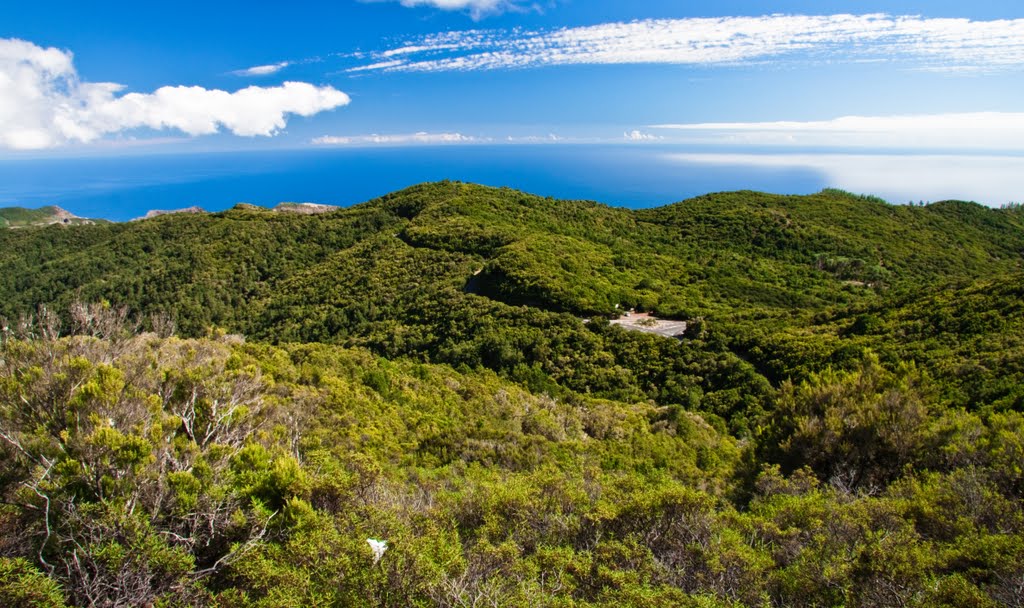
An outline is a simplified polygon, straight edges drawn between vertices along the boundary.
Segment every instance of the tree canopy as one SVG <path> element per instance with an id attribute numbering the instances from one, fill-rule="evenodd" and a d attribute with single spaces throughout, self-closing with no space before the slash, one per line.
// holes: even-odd
<path id="1" fill-rule="evenodd" d="M 1020 604 L 1024 568 L 1024 221 L 1018 208 L 990 209 L 959 201 L 904 208 L 834 190 L 802 197 L 743 192 L 713 194 L 661 208 L 634 211 L 453 182 L 416 186 L 354 207 L 312 214 L 285 213 L 244 206 L 220 213 L 167 215 L 135 223 L 0 229 L 0 598 L 15 606 L 807 606 L 995 606 Z M 687 333 L 675 338 L 631 331 L 607 321 L 628 308 L 687 322 Z M 387 543 L 382 554 L 367 539 Z"/>

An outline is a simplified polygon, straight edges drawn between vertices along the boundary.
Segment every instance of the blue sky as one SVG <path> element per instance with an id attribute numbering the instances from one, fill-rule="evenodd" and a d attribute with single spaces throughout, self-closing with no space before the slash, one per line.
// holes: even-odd
<path id="1" fill-rule="evenodd" d="M 1024 10 L 1016 2 L 826 2 L 554 0 L 334 0 L 330 2 L 178 2 L 173 4 L 126 2 L 8 2 L 0 10 L 0 158 L 291 148 L 507 144 L 587 144 L 658 145 L 688 162 L 757 164 L 801 163 L 848 178 L 908 157 L 906 171 L 924 171 L 935 155 L 960 158 L 989 172 L 973 176 L 992 181 L 991 166 L 1006 172 L 993 199 L 1020 199 L 1024 130 Z"/>

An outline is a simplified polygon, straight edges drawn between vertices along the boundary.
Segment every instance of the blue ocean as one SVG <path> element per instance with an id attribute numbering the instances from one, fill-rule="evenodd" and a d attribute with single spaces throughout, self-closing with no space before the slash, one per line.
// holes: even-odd
<path id="1" fill-rule="evenodd" d="M 815 192 L 828 185 L 824 176 L 809 170 L 775 170 L 680 163 L 657 146 L 499 145 L 475 146 L 284 150 L 51 159 L 0 160 L 0 206 L 36 207 L 55 204 L 81 216 L 121 221 L 139 217 L 152 209 L 173 209 L 197 205 L 209 211 L 223 210 L 241 202 L 271 207 L 280 202 L 310 202 L 348 206 L 421 182 L 448 179 L 515 188 L 543 196 L 594 200 L 615 206 L 635 208 L 659 206 L 709 192 L 744 189 L 797 194 Z"/>

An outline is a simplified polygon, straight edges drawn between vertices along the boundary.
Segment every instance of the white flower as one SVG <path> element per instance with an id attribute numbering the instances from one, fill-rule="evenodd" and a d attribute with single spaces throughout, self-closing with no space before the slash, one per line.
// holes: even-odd
<path id="1" fill-rule="evenodd" d="M 368 538 L 367 543 L 369 544 L 374 555 L 374 566 L 378 563 L 387 549 L 387 541 Z"/>

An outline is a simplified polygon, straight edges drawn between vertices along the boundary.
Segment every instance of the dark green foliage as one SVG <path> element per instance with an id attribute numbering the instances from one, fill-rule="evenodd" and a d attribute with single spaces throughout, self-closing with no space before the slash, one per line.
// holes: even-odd
<path id="1" fill-rule="evenodd" d="M 1002 276 L 1020 269 L 1024 233 L 1018 213 L 963 203 L 938 203 L 925 207 L 899 207 L 833 190 L 807 197 L 787 197 L 748 192 L 714 194 L 654 210 L 629 211 L 581 201 L 555 201 L 508 190 L 447 182 L 418 186 L 348 209 L 313 215 L 276 213 L 243 206 L 221 214 L 165 216 L 127 224 L 3 232 L 0 236 L 0 315 L 13 320 L 43 304 L 62 312 L 73 299 L 112 301 L 148 316 L 157 313 L 174 320 L 183 335 L 200 336 L 216 326 L 273 342 L 314 341 L 366 346 L 388 357 L 407 355 L 469 367 L 485 366 L 541 390 L 556 386 L 618 398 L 652 398 L 661 403 L 689 405 L 716 391 L 705 409 L 731 420 L 750 404 L 722 389 L 763 395 L 757 381 L 725 382 L 708 379 L 738 354 L 774 383 L 834 363 L 846 366 L 858 360 L 862 343 L 884 353 L 887 348 L 866 338 L 874 332 L 889 335 L 879 311 L 890 311 L 920 289 Z M 570 315 L 611 315 L 617 308 L 648 310 L 679 319 L 700 319 L 708 331 L 665 359 L 629 355 L 623 335 L 590 330 Z M 773 355 L 815 314 L 858 315 L 837 330 L 839 342 L 814 342 L 811 351 Z M 986 311 L 957 314 L 954 331 L 981 331 L 990 337 L 1006 311 Z"/>
<path id="2" fill-rule="evenodd" d="M 242 206 L 220 214 L 167 216 L 135 223 L 0 231 L 0 484 L 0 596 L 13 605 L 302 606 L 995 606 L 1020 604 L 1024 556 L 1024 224 L 1018 206 L 995 210 L 957 201 L 905 208 L 832 189 L 801 198 L 742 192 L 714 194 L 657 209 L 634 211 L 450 182 L 418 186 L 348 209 L 305 216 Z M 628 331 L 608 320 L 629 307 L 689 322 L 680 339 Z M 376 565 L 367 538 L 387 539 L 388 550 Z M 127 309 L 139 314 L 140 336 Z"/>
<path id="3" fill-rule="evenodd" d="M 53 580 L 49 578 L 25 559 L 1 557 L 0 562 L 0 601 L 6 606 L 30 606 L 34 608 L 62 608 L 66 606 L 60 589 Z"/>

